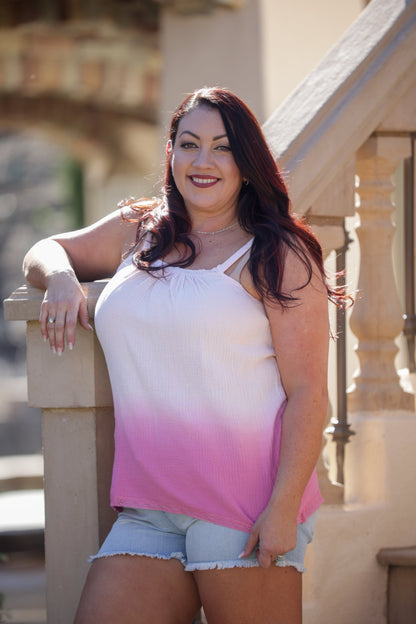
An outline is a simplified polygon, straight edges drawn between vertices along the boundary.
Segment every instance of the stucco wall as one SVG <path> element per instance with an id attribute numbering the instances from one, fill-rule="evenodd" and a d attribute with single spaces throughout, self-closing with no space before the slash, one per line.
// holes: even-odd
<path id="1" fill-rule="evenodd" d="M 218 85 L 228 87 L 244 98 L 262 123 L 310 71 L 357 17 L 363 6 L 362 0 L 316 0 L 312 2 L 297 0 L 286 2 L 279 0 L 247 0 L 241 9 L 235 11 L 218 8 L 207 14 L 181 16 L 168 9 L 163 12 L 161 27 L 161 41 L 163 58 L 161 122 L 165 124 L 170 112 L 186 93 L 205 85 Z"/>

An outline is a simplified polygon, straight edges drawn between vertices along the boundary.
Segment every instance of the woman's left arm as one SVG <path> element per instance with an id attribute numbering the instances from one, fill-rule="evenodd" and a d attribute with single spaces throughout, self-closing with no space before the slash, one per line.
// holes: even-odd
<path id="1" fill-rule="evenodd" d="M 329 328 L 327 291 L 317 268 L 313 264 L 313 275 L 308 285 L 298 290 L 307 280 L 307 273 L 303 264 L 293 251 L 288 251 L 286 258 L 282 291 L 298 298 L 285 309 L 277 303 L 264 302 L 269 320 L 281 378 L 287 397 L 287 402 L 283 419 L 281 444 L 277 477 L 269 503 L 254 525 L 242 556 L 247 556 L 259 542 L 258 560 L 261 566 L 267 568 L 275 557 L 291 550 L 296 546 L 297 530 L 297 517 L 302 496 L 318 459 L 322 444 L 322 430 L 327 411 L 327 375 Z"/>

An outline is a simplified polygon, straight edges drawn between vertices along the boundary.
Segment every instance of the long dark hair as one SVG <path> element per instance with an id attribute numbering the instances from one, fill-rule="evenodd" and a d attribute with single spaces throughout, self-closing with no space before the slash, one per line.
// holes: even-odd
<path id="1" fill-rule="evenodd" d="M 286 186 L 269 149 L 261 129 L 254 115 L 243 101 L 227 89 L 219 88 L 203 88 L 189 95 L 176 110 L 173 116 L 168 137 L 174 146 L 179 123 L 186 114 L 200 106 L 206 106 L 216 109 L 220 113 L 234 158 L 242 176 L 249 183 L 242 185 L 237 205 L 238 220 L 241 228 L 254 237 L 249 260 L 249 267 L 254 286 L 261 297 L 279 301 L 284 307 L 297 300 L 296 295 L 281 291 L 285 258 L 288 248 L 295 252 L 306 268 L 307 278 L 301 289 L 311 281 L 314 264 L 318 268 L 327 289 L 329 299 L 340 305 L 346 297 L 339 289 L 329 287 L 324 270 L 321 246 L 305 222 L 291 213 L 290 202 Z M 182 242 L 189 253 L 169 265 L 183 267 L 191 266 L 198 251 L 189 235 L 191 231 L 191 222 L 182 197 L 178 190 L 173 177 L 169 156 L 166 160 L 164 183 L 161 198 L 139 203 L 136 209 L 139 213 L 138 243 L 142 242 L 146 236 L 151 235 L 151 245 L 134 254 L 134 262 L 139 269 L 154 273 L 161 270 L 161 263 L 153 263 L 166 256 L 177 242 Z"/>

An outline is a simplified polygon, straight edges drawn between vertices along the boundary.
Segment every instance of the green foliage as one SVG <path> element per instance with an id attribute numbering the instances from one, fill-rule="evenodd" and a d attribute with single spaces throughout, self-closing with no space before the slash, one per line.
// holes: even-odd
<path id="1" fill-rule="evenodd" d="M 82 166 L 80 162 L 70 158 L 65 158 L 61 163 L 59 169 L 59 174 L 64 188 L 67 201 L 68 213 L 71 217 L 72 222 L 70 227 L 74 229 L 82 227 L 84 223 L 84 196 L 83 173 Z"/>

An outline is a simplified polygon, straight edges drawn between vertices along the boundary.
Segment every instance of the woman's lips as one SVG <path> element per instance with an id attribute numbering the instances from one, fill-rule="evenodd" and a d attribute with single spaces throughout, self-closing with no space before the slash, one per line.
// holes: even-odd
<path id="1" fill-rule="evenodd" d="M 199 188 L 207 188 L 211 187 L 216 184 L 219 180 L 219 178 L 217 178 L 210 176 L 199 175 L 197 176 L 189 176 L 190 179 L 193 185 Z"/>

